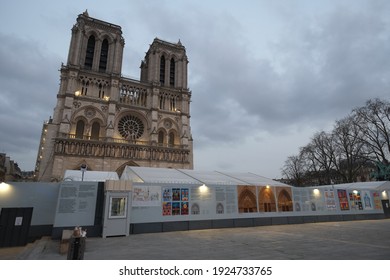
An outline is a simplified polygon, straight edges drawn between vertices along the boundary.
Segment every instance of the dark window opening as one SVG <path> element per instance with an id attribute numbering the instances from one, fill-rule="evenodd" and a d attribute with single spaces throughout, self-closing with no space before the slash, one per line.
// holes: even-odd
<path id="1" fill-rule="evenodd" d="M 91 139 L 94 140 L 99 140 L 100 132 L 100 124 L 98 122 L 94 122 L 92 125 L 91 134 Z"/>
<path id="2" fill-rule="evenodd" d="M 162 131 L 161 130 L 158 134 L 158 143 L 159 145 L 163 145 L 164 141 L 164 132 Z"/>
<path id="3" fill-rule="evenodd" d="M 79 120 L 76 125 L 76 131 L 75 138 L 82 139 L 83 139 L 84 135 L 84 125 L 85 127 L 84 121 L 80 120 Z"/>
<path id="4" fill-rule="evenodd" d="M 103 39 L 101 50 L 99 66 L 99 71 L 104 72 L 105 72 L 107 68 L 108 52 L 109 46 L 108 41 L 106 38 L 104 41 Z"/>
<path id="5" fill-rule="evenodd" d="M 172 58 L 170 62 L 170 86 L 174 86 L 175 84 L 175 62 L 173 58 Z"/>
<path id="6" fill-rule="evenodd" d="M 163 55 L 160 60 L 160 81 L 161 85 L 164 85 L 165 81 L 165 58 Z"/>
<path id="7" fill-rule="evenodd" d="M 95 37 L 92 35 L 91 35 L 88 40 L 86 53 L 85 62 L 84 66 L 89 69 L 93 68 L 92 67 L 94 54 L 95 46 Z"/>
<path id="8" fill-rule="evenodd" d="M 169 133 L 169 141 L 168 142 L 169 146 L 172 146 L 170 147 L 174 146 L 175 137 L 173 132 Z"/>

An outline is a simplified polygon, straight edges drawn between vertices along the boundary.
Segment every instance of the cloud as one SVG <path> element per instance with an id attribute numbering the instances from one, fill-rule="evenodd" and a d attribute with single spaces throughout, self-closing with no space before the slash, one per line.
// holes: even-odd
<path id="1" fill-rule="evenodd" d="M 12 158 L 17 161 L 22 168 L 33 169 L 35 162 L 35 158 L 25 158 L 24 155 L 30 151 L 37 152 L 43 121 L 52 113 L 58 89 L 58 66 L 52 61 L 57 61 L 58 64 L 58 58 L 53 58 L 47 50 L 40 48 L 40 43 L 23 40 L 17 37 L 0 33 L 0 62 L 0 83 L 2 86 L 0 96 L 2 107 L 0 111 L 1 126 L 0 141 L 0 150 L 7 153 Z"/>

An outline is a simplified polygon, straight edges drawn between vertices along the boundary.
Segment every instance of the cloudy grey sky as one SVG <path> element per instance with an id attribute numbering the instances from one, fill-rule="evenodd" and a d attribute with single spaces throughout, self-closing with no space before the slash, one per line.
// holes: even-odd
<path id="1" fill-rule="evenodd" d="M 192 91 L 191 122 L 194 145 L 194 165 L 196 170 L 209 170 L 253 172 L 272 178 L 280 177 L 280 170 L 289 155 L 297 154 L 300 147 L 306 145 L 315 132 L 331 129 L 336 119 L 346 116 L 353 108 L 364 105 L 366 100 L 378 97 L 388 100 L 390 87 L 390 0 L 330 0 L 326 1 L 300 0 L 247 0 L 243 1 L 213 0 L 208 1 L 188 0 L 128 0 L 118 1 L 82 0 L 54 1 L 50 0 L 15 0 L 2 2 L 0 13 L 0 152 L 4 152 L 17 161 L 23 170 L 34 170 L 42 125 L 53 113 L 59 86 L 59 69 L 62 62 L 66 63 L 72 27 L 78 15 L 87 9 L 90 16 L 122 26 L 125 49 L 122 74 L 139 79 L 139 65 L 155 36 L 174 43 L 180 40 L 186 48 L 189 59 L 189 86 Z"/>

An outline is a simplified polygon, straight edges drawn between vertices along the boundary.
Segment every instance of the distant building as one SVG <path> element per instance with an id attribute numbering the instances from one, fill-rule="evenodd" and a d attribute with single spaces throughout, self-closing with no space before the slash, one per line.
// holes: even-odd
<path id="1" fill-rule="evenodd" d="M 11 159 L 11 158 L 4 153 L 0 153 L 0 182 L 16 181 L 20 181 L 22 178 L 22 172 L 19 167 L 17 163 L 12 160 Z"/>
<path id="2" fill-rule="evenodd" d="M 190 125 L 190 106 L 191 92 L 188 87 L 187 57 L 185 47 L 180 43 L 170 43 L 156 38 L 150 46 L 141 65 L 140 81 L 126 78 L 122 74 L 123 49 L 125 44 L 120 26 L 93 18 L 85 12 L 77 17 L 77 23 L 73 26 L 67 64 L 61 66 L 60 85 L 53 117 L 43 125 L 36 165 L 36 174 L 39 181 L 54 181 L 63 179 L 65 170 L 79 170 L 83 166 L 92 171 L 115 171 L 120 175 L 125 166 L 136 166 L 193 169 L 193 143 Z"/>

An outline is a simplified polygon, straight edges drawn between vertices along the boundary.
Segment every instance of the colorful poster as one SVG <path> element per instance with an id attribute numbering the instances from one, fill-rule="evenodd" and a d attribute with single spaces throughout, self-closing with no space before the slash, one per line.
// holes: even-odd
<path id="1" fill-rule="evenodd" d="M 346 190 L 342 190 L 338 189 L 337 192 L 339 200 L 340 208 L 342 210 L 349 210 L 349 205 L 348 201 L 347 192 Z"/>
<path id="2" fill-rule="evenodd" d="M 363 204 L 362 206 L 361 196 L 359 191 L 353 190 L 355 191 L 349 192 L 349 199 L 351 203 L 350 202 L 351 208 L 351 209 L 356 210 L 363 210 Z"/>
<path id="3" fill-rule="evenodd" d="M 164 187 L 162 191 L 163 202 L 162 205 L 162 216 L 177 215 L 189 215 L 189 188 L 174 188 Z"/>
<path id="4" fill-rule="evenodd" d="M 164 188 L 163 191 L 163 201 L 170 201 L 172 200 L 172 196 L 171 189 L 169 188 Z"/>
<path id="5" fill-rule="evenodd" d="M 180 201 L 180 189 L 178 188 L 173 188 L 172 191 L 172 200 L 175 201 Z"/>
<path id="6" fill-rule="evenodd" d="M 181 189 L 181 201 L 189 201 L 189 190 L 188 188 L 185 188 Z"/>
<path id="7" fill-rule="evenodd" d="M 163 202 L 163 210 L 162 212 L 163 216 L 170 216 L 172 213 L 172 206 L 171 202 Z"/>
<path id="8" fill-rule="evenodd" d="M 361 193 L 363 204 L 363 208 L 366 210 L 373 210 L 373 204 L 371 196 L 369 191 L 362 191 Z"/>
<path id="9" fill-rule="evenodd" d="M 133 188 L 132 206 L 134 207 L 153 206 L 160 206 L 161 204 L 161 187 L 142 186 L 138 186 Z"/>
<path id="10" fill-rule="evenodd" d="M 325 191 L 324 193 L 325 199 L 326 209 L 329 210 L 336 210 L 336 203 L 334 191 Z"/>
<path id="11" fill-rule="evenodd" d="M 172 205 L 172 215 L 180 215 L 180 202 L 173 202 Z"/>
<path id="12" fill-rule="evenodd" d="M 375 191 L 371 194 L 373 195 L 374 207 L 375 210 L 382 210 L 382 204 L 380 194 L 380 192 Z"/>
<path id="13" fill-rule="evenodd" d="M 181 215 L 188 215 L 189 211 L 189 206 L 188 202 L 181 202 Z"/>

